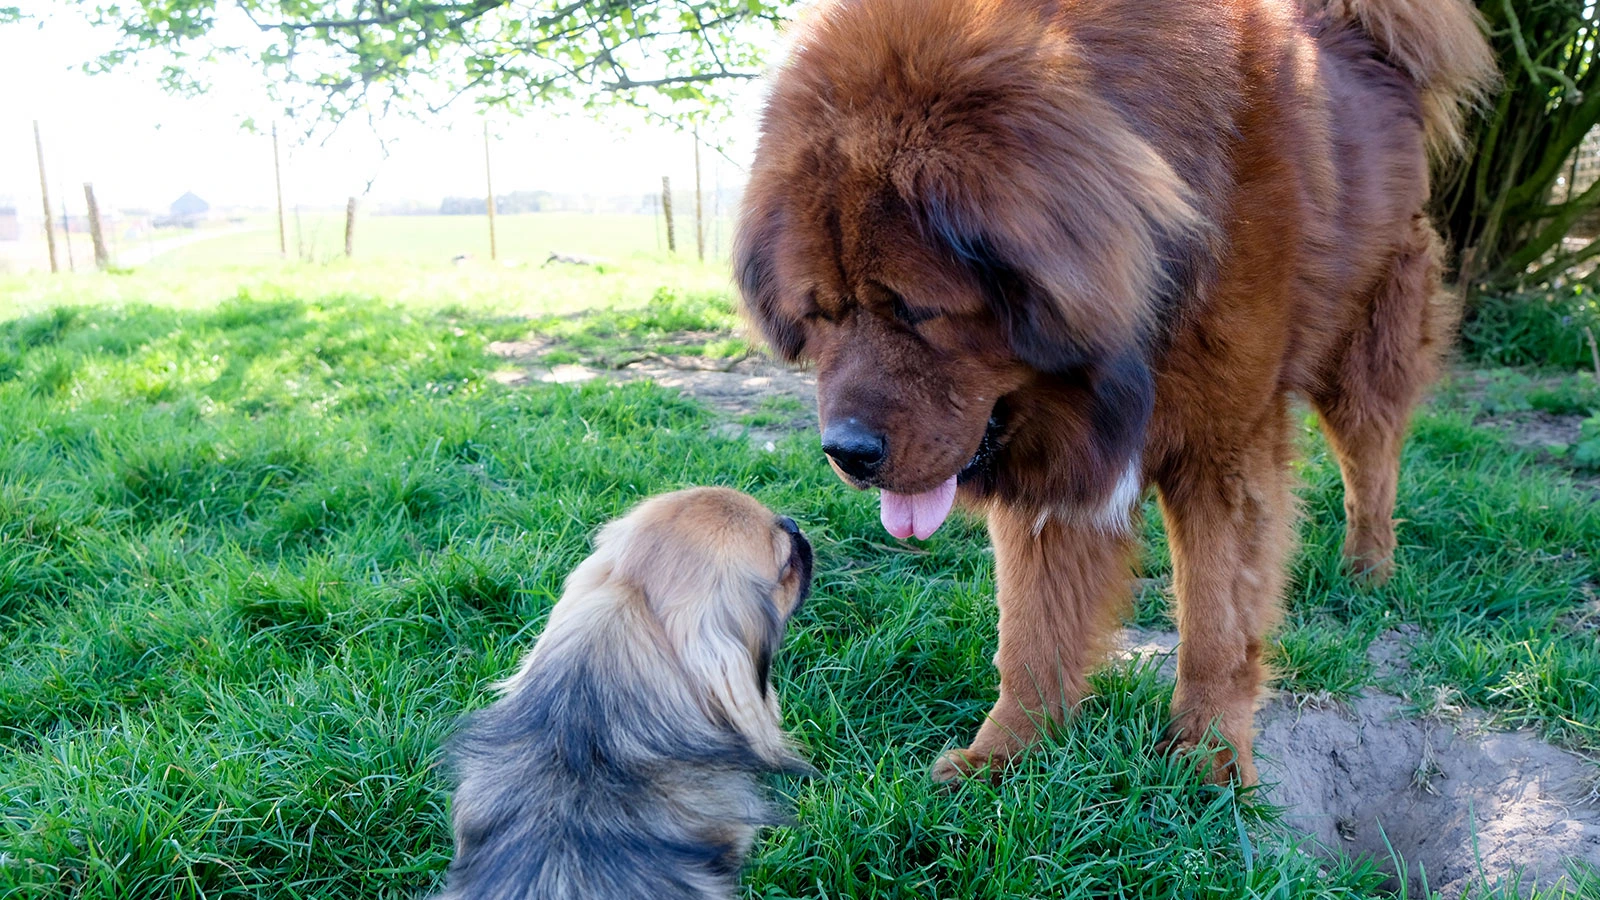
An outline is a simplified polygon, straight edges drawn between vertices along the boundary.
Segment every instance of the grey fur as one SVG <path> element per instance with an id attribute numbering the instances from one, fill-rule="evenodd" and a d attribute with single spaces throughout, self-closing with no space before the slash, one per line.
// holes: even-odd
<path id="1" fill-rule="evenodd" d="M 636 591 L 609 582 L 611 569 L 590 560 L 572 576 L 587 596 L 559 604 L 544 635 L 497 702 L 468 718 L 449 750 L 460 782 L 452 804 L 457 850 L 441 900 L 699 900 L 731 897 L 758 828 L 783 821 L 761 780 L 771 772 L 810 773 L 810 766 L 784 744 L 775 746 L 731 715 L 707 704 L 690 671 Z M 776 648 L 785 622 L 763 614 L 757 643 L 769 653 Z M 776 734 L 776 702 L 762 708 L 763 726 Z M 752 659 L 748 668 L 766 697 L 765 674 Z M 810 575 L 810 548 L 798 537 L 807 583 Z M 772 609 L 769 595 L 748 600 Z"/>

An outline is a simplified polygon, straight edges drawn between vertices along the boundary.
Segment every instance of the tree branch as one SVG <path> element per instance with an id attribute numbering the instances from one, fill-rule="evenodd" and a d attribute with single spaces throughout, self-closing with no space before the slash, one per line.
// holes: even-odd
<path id="1" fill-rule="evenodd" d="M 1600 254 L 1600 239 L 1591 241 L 1577 252 L 1558 254 L 1551 261 L 1520 279 L 1524 284 L 1537 285 L 1544 284 L 1554 277 Z"/>
<path id="2" fill-rule="evenodd" d="M 671 76 L 655 79 L 638 81 L 627 79 L 600 84 L 604 89 L 617 91 L 644 88 L 652 88 L 682 84 L 705 83 L 723 80 L 748 80 L 760 77 L 760 73 L 752 73 L 728 71 L 678 76 Z"/>
<path id="3" fill-rule="evenodd" d="M 1520 281 L 1525 277 L 1524 270 L 1558 244 L 1574 224 L 1584 213 L 1600 204 L 1600 181 L 1597 181 L 1574 200 L 1562 214 L 1551 219 L 1535 236 L 1503 261 L 1494 274 L 1495 280 Z"/>

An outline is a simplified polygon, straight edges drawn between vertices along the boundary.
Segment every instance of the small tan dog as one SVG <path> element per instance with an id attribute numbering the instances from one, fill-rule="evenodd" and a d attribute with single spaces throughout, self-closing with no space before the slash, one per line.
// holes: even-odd
<path id="1" fill-rule="evenodd" d="M 573 571 L 541 637 L 494 704 L 470 717 L 451 749 L 461 783 L 453 799 L 456 852 L 442 900 L 513 898 L 520 900 L 681 900 L 730 897 L 758 827 L 780 821 L 759 782 L 764 772 L 810 772 L 788 743 L 767 675 L 787 622 L 809 594 L 813 551 L 792 519 L 775 515 L 750 496 L 723 488 L 697 488 L 655 497 L 601 531 L 594 554 Z"/>

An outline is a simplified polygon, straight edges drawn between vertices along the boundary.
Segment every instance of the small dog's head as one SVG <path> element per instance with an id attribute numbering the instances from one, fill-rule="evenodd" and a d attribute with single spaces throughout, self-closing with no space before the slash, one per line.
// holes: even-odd
<path id="1" fill-rule="evenodd" d="M 661 693 L 687 692 L 710 720 L 733 728 L 765 762 L 784 769 L 804 768 L 787 744 L 779 722 L 777 699 L 769 684 L 770 667 L 787 623 L 809 594 L 813 560 L 811 546 L 792 518 L 775 514 L 746 494 L 723 488 L 694 488 L 652 498 L 600 531 L 595 553 L 572 573 L 562 600 L 553 611 L 541 645 L 559 643 L 563 634 L 594 636 L 601 605 L 609 606 L 634 624 L 609 631 L 609 640 L 632 645 L 607 648 L 617 667 L 632 667 L 642 659 L 666 657 L 676 670 L 642 673 Z"/>
<path id="2" fill-rule="evenodd" d="M 621 897 L 691 896 L 731 896 L 735 876 L 759 826 L 784 821 L 755 780 L 762 771 L 810 772 L 810 767 L 787 743 L 768 673 L 786 624 L 807 597 L 812 571 L 812 549 L 794 522 L 733 489 L 697 488 L 655 497 L 600 531 L 595 552 L 572 572 L 541 637 L 495 704 L 472 715 L 451 749 L 461 781 L 453 802 L 457 850 L 445 899 L 497 896 Z"/>

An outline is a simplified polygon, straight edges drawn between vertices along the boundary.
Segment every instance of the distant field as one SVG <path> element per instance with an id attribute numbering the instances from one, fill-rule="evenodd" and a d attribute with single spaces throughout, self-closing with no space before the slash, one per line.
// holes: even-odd
<path id="1" fill-rule="evenodd" d="M 459 265 L 394 256 L 310 263 L 272 259 L 253 262 L 213 260 L 208 264 L 180 265 L 171 260 L 154 262 L 114 274 L 83 272 L 53 276 L 42 274 L 0 275 L 0 321 L 59 306 L 151 306 L 180 309 L 205 309 L 227 301 L 292 297 L 315 302 L 379 300 L 419 311 L 458 307 L 482 314 L 534 316 L 643 305 L 660 291 L 691 296 L 731 296 L 732 288 L 726 263 L 698 263 L 688 258 L 639 253 L 599 266 L 495 264 L 478 257 Z M 226 236 L 211 243 L 184 248 L 181 253 L 193 254 L 237 240 Z"/>
<path id="2" fill-rule="evenodd" d="M 499 260 L 540 264 L 553 252 L 619 260 L 641 255 L 666 257 L 666 241 L 659 218 L 647 215 L 562 213 L 538 213 L 496 217 L 496 234 Z M 418 263 L 446 263 L 461 255 L 487 260 L 489 253 L 487 218 L 480 216 L 389 216 L 365 215 L 358 217 L 354 251 L 358 259 L 402 260 Z M 275 218 L 266 217 L 250 220 L 249 230 L 182 247 L 152 260 L 154 266 L 188 268 L 266 263 L 280 259 Z M 343 256 L 344 220 L 342 213 L 315 213 L 289 217 L 286 224 L 289 257 L 318 263 Z M 726 255 L 731 232 L 731 221 L 707 225 L 707 256 L 714 259 Z M 678 256 L 693 260 L 695 247 L 692 217 L 678 216 Z"/>

